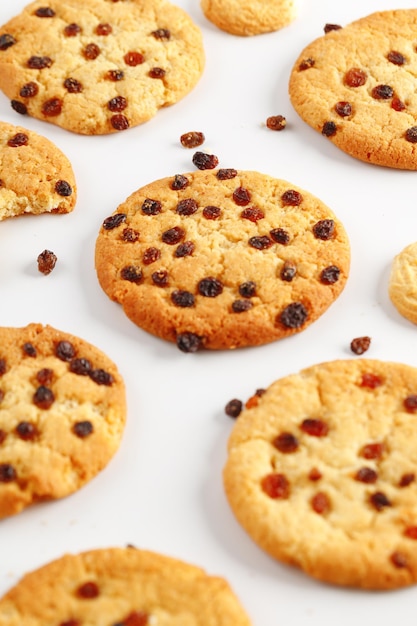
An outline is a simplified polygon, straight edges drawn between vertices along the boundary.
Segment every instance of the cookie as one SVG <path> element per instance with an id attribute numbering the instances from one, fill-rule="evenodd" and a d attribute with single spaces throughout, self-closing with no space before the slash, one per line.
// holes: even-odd
<path id="1" fill-rule="evenodd" d="M 417 583 L 417 492 L 416 488 L 417 436 L 415 425 L 417 406 L 417 368 L 397 363 L 361 359 L 337 361 L 319 364 L 278 380 L 250 399 L 238 417 L 229 440 L 227 461 L 224 470 L 224 486 L 229 503 L 238 521 L 257 544 L 276 559 L 300 568 L 313 577 L 329 583 L 372 589 L 391 589 Z"/>
<path id="2" fill-rule="evenodd" d="M 250 36 L 279 30 L 292 22 L 296 15 L 296 0 L 251 0 L 243 2 L 242 0 L 201 0 L 201 7 L 206 18 L 222 30 L 234 35 L 245 36 Z"/>
<path id="3" fill-rule="evenodd" d="M 182 351 L 193 352 L 201 348 L 221 349 L 264 344 L 300 332 L 321 315 L 340 294 L 348 277 L 350 254 L 349 242 L 342 224 L 328 207 L 309 193 L 281 180 L 256 172 L 221 169 L 199 171 L 165 178 L 149 184 L 135 192 L 111 215 L 104 220 L 96 242 L 96 270 L 102 288 L 112 300 L 119 302 L 130 319 L 146 331 L 177 344 Z"/>
<path id="4" fill-rule="evenodd" d="M 184 624 L 200 624 L 206 626 L 250 626 L 250 621 L 227 582 L 222 578 L 209 575 L 200 568 L 160 554 L 128 547 L 99 549 L 75 555 L 66 555 L 28 574 L 0 600 L 0 624 L 6 626 L 40 626 L 55 624 L 82 626 L 87 623 L 105 626 L 143 626 L 154 623 L 163 626 L 180 626 Z"/>
<path id="5" fill-rule="evenodd" d="M 412 243 L 404 248 L 394 259 L 392 264 L 388 287 L 389 297 L 396 308 L 401 315 L 415 324 L 417 324 L 417 243 Z"/>
<path id="6" fill-rule="evenodd" d="M 0 220 L 24 214 L 59 213 L 67 213 L 72 211 L 76 202 L 76 185 L 72 167 L 68 159 L 57 146 L 43 136 L 22 127 L 0 122 Z"/>
<path id="7" fill-rule="evenodd" d="M 360 160 L 377 165 L 408 170 L 417 170 L 417 109 L 415 95 L 416 88 L 417 58 L 415 51 L 415 41 L 417 37 L 417 9 L 377 12 L 341 28 L 332 27 L 325 35 L 314 41 L 303 50 L 292 70 L 289 83 L 289 94 L 294 108 L 304 121 L 343 151 Z"/>
<path id="8" fill-rule="evenodd" d="M 15 514 L 36 501 L 63 498 L 79 489 L 105 467 L 117 450 L 122 436 L 126 413 L 124 383 L 114 364 L 100 350 L 83 340 L 48 326 L 31 324 L 24 328 L 0 328 L 0 518 Z"/>
<path id="9" fill-rule="evenodd" d="M 74 132 L 89 135 L 114 133 L 142 123 L 153 117 L 161 107 L 176 103 L 194 87 L 203 71 L 204 55 L 201 32 L 184 11 L 165 0 L 46 0 L 36 0 L 0 29 L 0 88 L 10 99 L 14 110 L 57 125 Z"/>

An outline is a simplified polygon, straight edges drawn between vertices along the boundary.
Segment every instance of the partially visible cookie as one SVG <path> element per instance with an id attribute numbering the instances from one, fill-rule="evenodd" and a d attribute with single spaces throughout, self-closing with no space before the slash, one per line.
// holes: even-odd
<path id="1" fill-rule="evenodd" d="M 125 422 L 126 412 L 124 383 L 113 362 L 96 347 L 77 337 L 40 324 L 31 324 L 24 328 L 0 327 L 0 518 L 15 514 L 31 504 L 41 500 L 62 498 L 78 490 L 107 465 L 119 446 Z"/>
<path id="2" fill-rule="evenodd" d="M 154 116 L 161 107 L 173 104 L 187 94 L 196 84 L 204 68 L 204 54 L 201 32 L 185 11 L 165 0 L 88 0 L 36 0 L 0 29 L 0 88 L 10 99 L 14 110 L 57 125 L 74 132 L 89 135 L 117 132 L 142 123 Z"/>
<path id="3" fill-rule="evenodd" d="M 250 36 L 278 30 L 288 25 L 296 18 L 296 0 L 201 0 L 201 7 L 206 17 L 219 28 L 231 34 L 242 36 Z"/>
<path id="4" fill-rule="evenodd" d="M 184 352 L 193 352 L 201 348 L 220 349 L 264 344 L 293 334 L 304 329 L 324 312 L 342 291 L 349 273 L 350 247 L 344 227 L 331 210 L 313 195 L 286 182 L 257 172 L 219 169 L 199 171 L 165 178 L 149 184 L 135 192 L 111 215 L 104 220 L 96 242 L 96 266 L 99 282 L 109 297 L 121 304 L 127 316 L 140 327 L 166 340 L 175 342 Z"/>
<path id="5" fill-rule="evenodd" d="M 76 185 L 72 167 L 68 159 L 57 146 L 49 140 L 33 131 L 6 123 L 0 121 L 0 220 L 7 218 L 24 214 L 59 213 L 67 213 L 73 210 L 76 202 Z"/>
<path id="6" fill-rule="evenodd" d="M 163 626 L 250 626 L 250 621 L 228 583 L 222 578 L 209 575 L 199 567 L 159 554 L 133 548 L 100 549 L 73 555 L 66 555 L 28 574 L 0 600 L 0 626 L 44 626 L 48 624 L 79 626 L 90 624 L 116 626 L 144 626 L 154 624 Z"/>
<path id="7" fill-rule="evenodd" d="M 224 470 L 224 486 L 231 507 L 238 521 L 259 546 L 278 560 L 297 566 L 313 577 L 329 583 L 372 589 L 391 589 L 417 583 L 417 432 L 416 428 L 417 400 L 417 369 L 403 364 L 361 359 L 322 363 L 276 381 L 260 394 L 253 396 L 238 417 L 229 440 L 228 457 Z"/>
<path id="8" fill-rule="evenodd" d="M 417 324 L 417 243 L 412 243 L 404 248 L 394 259 L 392 264 L 388 289 L 390 299 L 400 314 L 415 324 Z"/>
<path id="9" fill-rule="evenodd" d="M 305 48 L 296 61 L 290 77 L 289 92 L 293 106 L 304 121 L 349 155 L 366 162 L 388 167 L 410 170 L 417 170 L 417 101 L 415 96 L 417 84 L 417 57 L 415 49 L 417 34 L 417 8 L 373 13 L 342 28 L 333 28 Z"/>

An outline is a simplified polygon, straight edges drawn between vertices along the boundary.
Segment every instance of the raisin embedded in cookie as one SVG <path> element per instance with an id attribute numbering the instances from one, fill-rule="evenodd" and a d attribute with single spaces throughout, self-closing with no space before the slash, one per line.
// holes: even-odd
<path id="1" fill-rule="evenodd" d="M 303 120 L 342 150 L 354 157 L 363 161 L 387 167 L 411 170 L 417 170 L 417 110 L 415 103 L 417 60 L 415 45 L 417 34 L 417 9 L 376 12 L 342 28 L 331 29 L 304 49 L 295 63 L 290 78 L 289 91 L 292 104 Z"/>
<path id="2" fill-rule="evenodd" d="M 116 2 L 109 0 L 37 0 L 29 5 L 17 16 L 0 28 L 0 89 L 10 98 L 12 108 L 19 114 L 26 114 L 81 134 L 92 135 L 118 132 L 148 121 L 162 107 L 173 104 L 186 95 L 196 84 L 204 68 L 204 54 L 201 32 L 184 11 L 166 0 L 124 0 Z"/>
<path id="3" fill-rule="evenodd" d="M 94 550 L 75 555 L 66 555 L 26 575 L 0 601 L 0 623 L 10 626 L 44 626 L 48 624 L 79 626 L 87 623 L 101 625 L 149 626 L 153 624 L 206 624 L 212 626 L 250 626 L 250 621 L 230 586 L 223 578 L 208 575 L 202 568 L 162 555 L 130 547 L 101 549 Z"/>
<path id="4" fill-rule="evenodd" d="M 393 261 L 389 280 L 388 291 L 390 299 L 400 314 L 407 319 L 417 325 L 417 243 L 412 243 L 404 248 L 400 253 L 396 255 Z"/>
<path id="5" fill-rule="evenodd" d="M 118 449 L 122 435 L 126 414 L 124 383 L 116 367 L 107 356 L 86 341 L 48 326 L 31 324 L 24 328 L 0 328 L 0 519 L 15 514 L 36 501 L 62 498 L 78 490 L 104 468 Z"/>
<path id="6" fill-rule="evenodd" d="M 296 15 L 296 0 L 247 0 L 243 2 L 239 0 L 201 0 L 201 7 L 207 19 L 221 29 L 231 34 L 242 36 L 250 36 L 279 30 L 292 22 Z"/>
<path id="7" fill-rule="evenodd" d="M 73 169 L 68 159 L 55 144 L 41 135 L 22 127 L 0 122 L 0 220 L 7 218 L 25 214 L 58 213 L 67 213 L 72 211 L 75 205 L 77 192 Z"/>
<path id="8" fill-rule="evenodd" d="M 254 396 L 237 418 L 228 444 L 228 457 L 223 474 L 226 495 L 236 518 L 256 543 L 278 560 L 297 566 L 313 577 L 329 583 L 372 589 L 393 589 L 417 583 L 417 471 L 416 466 L 417 368 L 402 364 L 362 359 L 336 361 L 316 365 L 276 381 L 259 396 Z"/>
<path id="9" fill-rule="evenodd" d="M 194 352 L 200 348 L 221 349 L 263 344 L 301 331 L 320 316 L 340 294 L 348 277 L 350 250 L 346 232 L 331 210 L 315 197 L 287 182 L 260 173 L 220 169 L 189 173 L 159 180 L 136 191 L 111 215 L 104 220 L 96 242 L 96 266 L 99 282 L 109 297 L 121 304 L 127 316 L 140 327 L 164 339 L 175 342 L 183 352 Z"/>

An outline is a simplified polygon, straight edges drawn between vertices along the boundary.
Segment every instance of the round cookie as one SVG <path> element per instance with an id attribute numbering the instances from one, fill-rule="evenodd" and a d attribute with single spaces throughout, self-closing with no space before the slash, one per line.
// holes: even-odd
<path id="1" fill-rule="evenodd" d="M 201 7 L 206 17 L 219 28 L 231 34 L 242 36 L 250 36 L 278 30 L 288 25 L 295 19 L 296 13 L 295 0 L 251 0 L 243 2 L 242 0 L 201 0 Z"/>
<path id="2" fill-rule="evenodd" d="M 201 348 L 220 349 L 264 344 L 301 331 L 322 314 L 343 290 L 349 271 L 350 250 L 346 232 L 331 210 L 312 195 L 284 181 L 256 172 L 219 169 L 198 171 L 166 178 L 149 184 L 132 194 L 113 214 L 104 220 L 96 242 L 96 269 L 100 284 L 110 298 L 121 303 L 127 316 L 140 327 L 166 340 L 175 342 L 182 351 L 193 352 Z"/>
<path id="3" fill-rule="evenodd" d="M 200 568 L 169 557 L 129 547 L 100 549 L 73 555 L 66 555 L 28 574 L 0 600 L 0 623 L 9 626 L 43 626 L 50 624 L 81 626 L 88 623 L 104 626 L 144 626 L 154 624 L 164 626 L 250 626 L 250 621 L 227 582 L 219 577 L 210 576 Z"/>
<path id="4" fill-rule="evenodd" d="M 57 125 L 74 132 L 89 135 L 117 132 L 142 123 L 153 117 L 161 107 L 173 104 L 187 94 L 196 84 L 204 68 L 204 54 L 201 32 L 184 11 L 165 0 L 88 0 L 36 0 L 0 29 L 0 88 L 10 99 L 14 110 Z"/>
<path id="5" fill-rule="evenodd" d="M 262 393 L 251 398 L 237 420 L 229 440 L 227 461 L 224 470 L 224 484 L 227 497 L 237 520 L 260 547 L 277 559 L 300 568 L 313 577 L 329 583 L 372 589 L 391 589 L 417 583 L 417 493 L 416 489 L 417 439 L 415 424 L 417 408 L 417 369 L 403 364 L 361 359 L 322 363 L 276 381 Z"/>
<path id="6" fill-rule="evenodd" d="M 48 326 L 31 324 L 24 328 L 0 327 L 0 519 L 17 513 L 26 507 L 38 501 L 65 497 L 79 489 L 107 465 L 119 446 L 125 422 L 126 412 L 124 383 L 115 366 L 107 356 L 86 341 Z"/>
<path id="7" fill-rule="evenodd" d="M 400 314 L 415 324 L 417 324 L 417 243 L 412 243 L 404 248 L 394 259 L 392 265 L 389 281 L 388 290 L 390 299 Z"/>
<path id="8" fill-rule="evenodd" d="M 387 167 L 411 170 L 417 170 L 417 106 L 416 91 L 417 57 L 415 49 L 417 34 L 417 8 L 374 13 L 342 28 L 331 30 L 307 46 L 296 61 L 291 73 L 289 84 L 289 92 L 292 104 L 303 120 L 342 150 L 354 157 L 363 161 Z"/>
<path id="9" fill-rule="evenodd" d="M 57 146 L 43 136 L 22 127 L 0 122 L 0 220 L 7 218 L 24 214 L 59 213 L 67 213 L 72 211 L 76 202 L 76 185 L 73 171 L 70 162 Z"/>

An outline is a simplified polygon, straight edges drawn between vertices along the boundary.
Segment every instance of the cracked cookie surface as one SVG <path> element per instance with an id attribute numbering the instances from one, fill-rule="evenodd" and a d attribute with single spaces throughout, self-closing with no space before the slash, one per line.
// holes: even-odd
<path id="1" fill-rule="evenodd" d="M 279 30 L 292 22 L 296 15 L 296 0 L 251 0 L 243 2 L 239 0 L 201 0 L 201 7 L 206 17 L 219 28 L 231 34 L 242 36 L 250 36 Z"/>
<path id="2" fill-rule="evenodd" d="M 138 190 L 119 206 L 115 213 L 104 220 L 96 242 L 96 269 L 100 284 L 109 297 L 122 305 L 127 316 L 140 327 L 157 336 L 175 342 L 184 352 L 193 352 L 200 348 L 221 349 L 263 344 L 301 331 L 322 314 L 342 291 L 348 276 L 350 256 L 349 242 L 343 226 L 331 210 L 311 194 L 288 183 L 257 172 L 221 169 L 195 172 L 161 179 Z"/>

